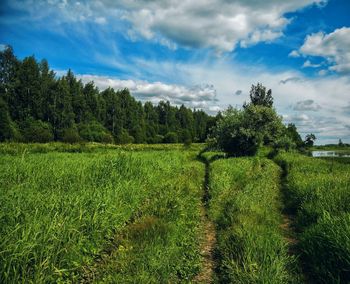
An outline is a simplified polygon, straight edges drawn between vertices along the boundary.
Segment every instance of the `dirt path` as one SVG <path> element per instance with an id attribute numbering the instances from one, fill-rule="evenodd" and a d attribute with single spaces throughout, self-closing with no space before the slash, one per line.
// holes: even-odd
<path id="1" fill-rule="evenodd" d="M 288 176 L 287 170 L 283 167 L 281 167 L 282 173 L 281 172 L 280 183 L 280 188 L 282 196 L 282 201 L 284 205 L 284 207 L 282 210 L 282 215 L 283 221 L 281 225 L 280 226 L 284 233 L 284 237 L 286 241 L 288 244 L 288 249 L 289 255 L 293 255 L 292 256 L 297 254 L 296 247 L 298 243 L 298 241 L 296 237 L 296 233 L 294 224 L 295 222 L 295 212 L 290 212 L 292 211 L 288 208 L 286 206 L 288 198 L 287 191 L 287 174 Z"/>
<path id="2" fill-rule="evenodd" d="M 286 213 L 282 213 L 283 222 L 280 226 L 283 231 L 284 235 L 284 238 L 288 245 L 288 254 L 292 256 L 297 254 L 296 247 L 298 243 L 298 241 L 295 235 L 294 229 L 293 226 L 295 216 Z"/>
<path id="3" fill-rule="evenodd" d="M 201 270 L 197 276 L 193 279 L 195 283 L 213 283 L 215 266 L 214 253 L 215 246 L 216 242 L 216 234 L 215 225 L 208 216 L 208 210 L 210 198 L 209 183 L 210 162 L 204 159 L 200 159 L 205 165 L 205 179 L 203 185 L 203 193 L 201 209 L 202 231 L 202 237 L 201 241 L 200 252 L 203 258 Z"/>
<path id="4" fill-rule="evenodd" d="M 296 212 L 292 209 L 288 207 L 288 201 L 289 197 L 287 191 L 288 193 L 287 182 L 287 177 L 288 173 L 285 166 L 275 163 L 280 167 L 282 171 L 280 179 L 280 187 L 282 198 L 283 207 L 281 212 L 282 216 L 282 222 L 279 227 L 282 229 L 285 241 L 288 245 L 288 252 L 289 256 L 295 258 L 295 266 L 291 268 L 294 273 L 293 273 L 298 280 L 298 283 L 309 283 L 308 279 L 305 274 L 302 268 L 299 257 L 298 244 L 297 231 L 295 225 Z"/>

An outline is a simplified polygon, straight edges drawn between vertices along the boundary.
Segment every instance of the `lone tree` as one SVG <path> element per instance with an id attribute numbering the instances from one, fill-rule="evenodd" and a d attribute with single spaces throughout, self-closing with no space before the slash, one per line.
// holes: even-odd
<path id="1" fill-rule="evenodd" d="M 272 93 L 271 89 L 270 89 L 266 91 L 266 87 L 261 84 L 262 83 L 257 83 L 257 85 L 252 85 L 250 92 L 250 97 L 251 103 L 249 104 L 244 103 L 244 108 L 251 104 L 258 106 L 270 107 L 270 109 L 273 105 L 273 100 Z"/>
<path id="2" fill-rule="evenodd" d="M 222 114 L 222 118 L 219 119 L 213 133 L 217 142 L 217 146 L 232 156 L 255 155 L 260 145 L 271 145 L 281 137 L 285 132 L 285 128 L 280 117 L 272 106 L 273 100 L 270 89 L 266 94 L 266 88 L 259 84 L 256 86 L 252 85 L 251 98 L 251 102 L 244 105 L 242 110 L 234 109 L 230 107 Z"/>
<path id="3" fill-rule="evenodd" d="M 305 138 L 305 142 L 304 142 L 306 146 L 311 147 L 314 145 L 314 141 L 316 140 L 316 136 L 315 135 L 311 133 L 312 134 L 307 134 Z"/>

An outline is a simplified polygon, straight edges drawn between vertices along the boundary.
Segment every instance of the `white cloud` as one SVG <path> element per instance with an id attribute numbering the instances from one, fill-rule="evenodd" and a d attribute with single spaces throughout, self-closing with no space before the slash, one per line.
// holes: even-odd
<path id="1" fill-rule="evenodd" d="M 220 51 L 232 51 L 238 43 L 244 47 L 260 42 L 269 42 L 282 35 L 283 28 L 289 23 L 288 19 L 284 17 L 285 13 L 297 10 L 313 3 L 319 4 L 324 1 L 301 0 L 291 1 L 285 1 L 271 0 L 262 2 L 260 1 L 248 1 L 238 0 L 234 1 L 220 0 L 204 0 L 200 1 L 185 0 L 181 1 L 173 0 L 137 1 L 126 1 L 121 1 L 125 13 L 123 18 L 132 24 L 131 30 L 136 33 L 148 39 L 155 39 L 159 36 L 164 37 L 181 45 L 193 47 L 210 47 Z"/>
<path id="2" fill-rule="evenodd" d="M 299 101 L 293 106 L 293 110 L 300 111 L 318 111 L 322 108 L 313 100 L 309 99 L 307 100 Z"/>
<path id="3" fill-rule="evenodd" d="M 133 96 L 142 101 L 150 101 L 153 103 L 157 103 L 162 100 L 169 101 L 173 104 L 178 105 L 184 104 L 189 107 L 201 108 L 206 110 L 213 111 L 217 110 L 216 101 L 216 91 L 212 85 L 198 85 L 191 87 L 173 84 L 168 84 L 160 82 L 153 82 L 129 80 L 120 80 L 120 79 L 94 75 L 78 75 L 76 76 L 85 83 L 93 81 L 97 87 L 102 90 L 111 87 L 117 90 L 127 88 L 129 89 Z"/>
<path id="4" fill-rule="evenodd" d="M 327 34 L 320 32 L 313 34 L 307 36 L 303 45 L 300 47 L 299 52 L 304 55 L 309 56 L 318 56 L 323 57 L 327 60 L 330 65 L 329 70 L 334 71 L 340 73 L 350 73 L 350 28 L 346 27 L 342 27 L 344 28 L 337 29 L 331 33 Z"/>
<path id="5" fill-rule="evenodd" d="M 199 1 L 187 0 L 180 1 L 176 0 L 155 0 L 151 1 L 121 0 L 114 1 L 110 0 L 75 2 L 52 0 L 45 2 L 38 2 L 33 0 L 17 1 L 10 2 L 15 8 L 30 11 L 32 20 L 50 18 L 50 23 L 71 22 L 84 22 L 89 21 L 101 24 L 107 24 L 113 29 L 121 25 L 121 21 L 128 24 L 128 30 L 125 34 L 135 41 L 139 36 L 149 40 L 155 40 L 162 44 L 174 48 L 174 44 L 191 47 L 207 47 L 212 48 L 219 52 L 231 51 L 239 44 L 244 47 L 261 42 L 270 42 L 283 35 L 283 30 L 290 21 L 285 15 L 286 13 L 296 11 L 314 3 L 320 5 L 327 2 L 323 0 L 301 0 L 285 1 L 275 0 L 257 1 L 235 0 L 203 0 Z M 127 28 L 124 24 L 124 33 Z"/>
<path id="6" fill-rule="evenodd" d="M 209 106 L 209 111 L 214 112 L 222 111 L 223 109 L 219 106 L 211 106 L 210 108 Z"/>
<path id="7" fill-rule="evenodd" d="M 322 66 L 322 64 L 314 64 L 310 62 L 312 61 L 308 60 L 306 61 L 305 61 L 302 67 L 303 68 L 311 67 L 312 68 L 317 68 Z"/>
<path id="8" fill-rule="evenodd" d="M 106 18 L 102 17 L 96 17 L 94 21 L 96 22 L 94 23 L 101 24 L 106 24 L 107 22 Z"/>
<path id="9" fill-rule="evenodd" d="M 295 57 L 296 58 L 301 56 L 299 52 L 295 50 L 294 50 L 290 52 L 288 56 L 289 57 Z"/>
<path id="10" fill-rule="evenodd" d="M 317 73 L 321 76 L 325 76 L 328 72 L 327 70 L 323 69 L 321 70 Z"/>

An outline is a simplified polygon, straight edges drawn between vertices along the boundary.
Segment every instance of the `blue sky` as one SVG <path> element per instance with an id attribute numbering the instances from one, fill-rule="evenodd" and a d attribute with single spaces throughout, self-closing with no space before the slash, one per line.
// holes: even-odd
<path id="1" fill-rule="evenodd" d="M 19 1 L 1 1 L 0 8 L 0 45 L 10 44 L 19 58 L 32 55 L 39 59 L 46 58 L 52 68 L 61 76 L 69 67 L 85 82 L 92 80 L 102 89 L 111 86 L 115 88 L 128 87 L 134 96 L 142 100 L 149 100 L 155 103 L 162 99 L 192 107 L 201 108 L 213 114 L 229 105 L 240 106 L 247 100 L 251 84 L 259 82 L 272 89 L 277 111 L 284 117 L 284 121 L 295 123 L 302 135 L 312 132 L 316 134 L 318 143 L 336 143 L 340 138 L 350 144 L 350 0 L 296 0 L 290 1 L 268 0 L 264 1 L 244 0 L 231 1 L 227 0 L 178 1 L 172 0 L 64 1 L 53 0 L 43 1 L 27 0 Z"/>

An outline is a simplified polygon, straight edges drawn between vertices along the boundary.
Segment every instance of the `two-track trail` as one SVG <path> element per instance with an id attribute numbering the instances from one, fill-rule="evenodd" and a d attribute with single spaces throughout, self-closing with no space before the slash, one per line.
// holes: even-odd
<path id="1" fill-rule="evenodd" d="M 214 222 L 210 218 L 208 212 L 209 208 L 210 194 L 210 185 L 209 181 L 210 175 L 210 160 L 205 159 L 200 153 L 197 158 L 205 165 L 205 176 L 203 184 L 203 192 L 201 208 L 201 220 L 202 225 L 201 240 L 200 251 L 203 258 L 201 270 L 198 275 L 194 279 L 194 283 L 213 283 L 215 270 L 216 267 L 214 253 L 216 242 L 216 230 Z"/>

